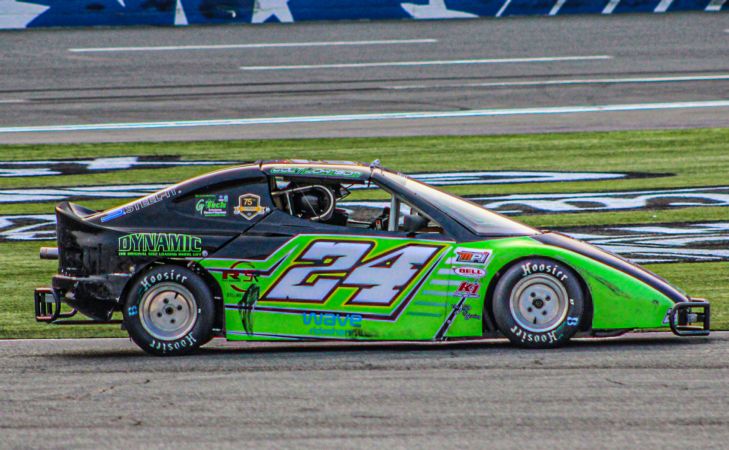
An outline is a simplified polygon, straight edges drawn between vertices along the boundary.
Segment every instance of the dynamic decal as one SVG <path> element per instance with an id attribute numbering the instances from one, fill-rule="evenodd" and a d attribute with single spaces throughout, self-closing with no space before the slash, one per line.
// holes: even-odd
<path id="1" fill-rule="evenodd" d="M 102 223 L 110 221 L 145 208 L 160 202 L 165 199 L 174 197 L 181 192 L 172 187 L 149 195 L 128 204 L 112 210 L 108 212 L 100 219 Z"/>
<path id="2" fill-rule="evenodd" d="M 466 196 L 466 198 L 494 211 L 507 215 L 530 214 L 595 212 L 629 210 L 658 209 L 716 206 L 729 206 L 729 186 L 688 188 L 657 190 L 558 194 L 527 194 L 496 196 Z M 386 202 L 373 200 L 369 201 L 359 201 L 339 202 L 340 207 L 351 210 L 362 208 L 376 208 L 380 210 L 389 204 Z"/>
<path id="3" fill-rule="evenodd" d="M 462 277 L 473 278 L 479 279 L 484 277 L 486 274 L 485 270 L 477 267 L 465 266 L 453 267 L 454 273 Z"/>
<path id="4" fill-rule="evenodd" d="M 238 206 L 234 208 L 234 214 L 239 215 L 250 221 L 257 216 L 263 214 L 268 211 L 266 207 L 261 206 L 261 199 L 259 195 L 248 193 L 249 194 L 240 195 L 238 199 Z"/>
<path id="5" fill-rule="evenodd" d="M 0 177 L 38 177 L 64 175 L 81 175 L 128 170 L 189 166 L 211 166 L 241 164 L 240 162 L 230 161 L 193 161 L 181 160 L 181 156 L 126 156 L 124 157 L 102 157 L 86 159 L 31 160 L 25 161 L 0 161 Z"/>
<path id="6" fill-rule="evenodd" d="M 228 195 L 205 194 L 207 195 L 195 195 L 195 212 L 204 217 L 225 217 L 228 213 Z"/>
<path id="7" fill-rule="evenodd" d="M 371 254 L 375 243 L 368 241 L 348 241 L 318 240 L 312 242 L 269 289 L 262 297 L 262 301 L 276 301 L 314 303 L 326 303 L 335 293 L 344 290 L 350 293 L 345 304 L 355 305 L 390 306 L 431 261 L 444 246 L 427 244 L 406 244 L 377 256 Z"/>
<path id="8" fill-rule="evenodd" d="M 118 238 L 118 252 L 119 256 L 143 256 L 166 257 L 185 257 L 204 256 L 204 251 L 202 247 L 202 238 L 185 234 L 167 233 L 135 233 L 122 236 Z"/>
<path id="9" fill-rule="evenodd" d="M 636 176 L 648 176 L 643 174 L 619 173 L 559 172 L 496 172 L 446 172 L 413 174 L 412 178 L 438 186 L 447 186 L 493 184 L 532 183 L 621 179 Z M 130 185 L 110 185 L 71 187 L 4 189 L 0 190 L 0 204 L 14 203 L 60 202 L 66 200 L 120 198 L 136 198 L 162 189 L 167 186 L 163 184 L 134 184 Z M 381 207 L 384 203 L 376 201 L 370 202 L 347 202 L 340 205 L 360 208 L 369 207 Z M 725 187 L 727 201 L 729 205 L 729 187 Z M 291 168 L 282 168 L 278 170 L 287 171 Z M 356 184 L 352 189 L 361 188 Z M 325 169 L 306 169 L 319 171 Z M 359 172 L 347 171 L 355 173 L 359 176 Z M 196 161 L 201 164 L 206 161 Z M 180 163 L 193 163 L 185 161 Z"/>

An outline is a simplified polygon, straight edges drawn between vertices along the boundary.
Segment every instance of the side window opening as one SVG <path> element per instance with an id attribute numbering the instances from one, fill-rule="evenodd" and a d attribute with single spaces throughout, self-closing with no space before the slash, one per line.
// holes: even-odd
<path id="1" fill-rule="evenodd" d="M 443 234 L 443 228 L 431 218 L 427 214 L 372 182 L 345 185 L 338 180 L 316 180 L 287 177 L 271 177 L 271 194 L 276 208 L 293 216 L 310 221 L 356 229 L 403 233 L 409 236 L 415 236 L 419 234 Z M 355 189 L 363 194 L 358 196 L 385 198 L 384 200 L 364 201 L 344 201 Z"/>

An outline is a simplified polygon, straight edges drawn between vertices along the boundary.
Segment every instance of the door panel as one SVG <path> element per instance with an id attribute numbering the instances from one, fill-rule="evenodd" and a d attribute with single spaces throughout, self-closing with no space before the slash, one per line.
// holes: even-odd
<path id="1" fill-rule="evenodd" d="M 373 236 L 319 235 L 299 235 L 289 240 L 264 260 L 209 258 L 201 262 L 221 284 L 226 310 L 226 331 L 229 339 L 247 340 L 260 339 L 433 339 L 446 318 L 447 302 L 450 292 L 448 258 L 453 246 L 452 242 Z"/>

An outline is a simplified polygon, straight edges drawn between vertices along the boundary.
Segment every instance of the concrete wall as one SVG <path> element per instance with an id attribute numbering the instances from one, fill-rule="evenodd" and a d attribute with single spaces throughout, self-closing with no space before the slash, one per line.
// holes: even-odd
<path id="1" fill-rule="evenodd" d="M 147 25 L 165 26 L 199 24 L 286 22 L 321 20 L 400 19 L 428 19 L 494 17 L 521 15 L 547 15 L 588 13 L 603 14 L 640 12 L 703 11 L 716 12 L 729 9 L 729 0 L 0 0 L 0 29 L 40 27 Z"/>

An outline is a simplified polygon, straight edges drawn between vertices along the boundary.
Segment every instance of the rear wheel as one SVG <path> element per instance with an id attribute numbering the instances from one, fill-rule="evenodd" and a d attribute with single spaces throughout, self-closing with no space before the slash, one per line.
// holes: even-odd
<path id="1" fill-rule="evenodd" d="M 538 348 L 548 348 L 562 346 L 578 331 L 584 311 L 585 295 L 574 271 L 560 262 L 544 258 L 529 258 L 518 263 L 507 270 L 497 283 L 493 298 L 494 317 L 500 331 L 512 342 L 523 347 Z"/>
<path id="2" fill-rule="evenodd" d="M 123 311 L 125 326 L 132 340 L 146 352 L 156 355 L 180 355 L 192 352 L 211 339 L 215 310 L 211 293 L 204 281 L 192 271 L 183 267 L 165 265 L 152 269 L 136 282 L 129 291 Z"/>

